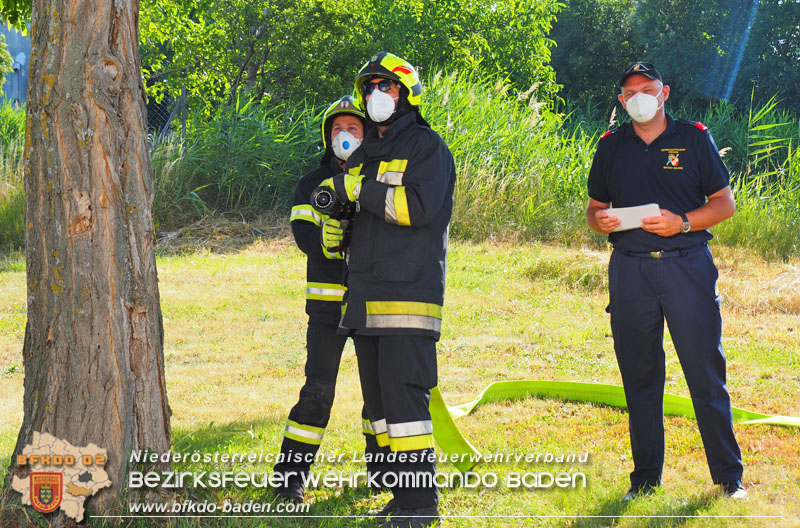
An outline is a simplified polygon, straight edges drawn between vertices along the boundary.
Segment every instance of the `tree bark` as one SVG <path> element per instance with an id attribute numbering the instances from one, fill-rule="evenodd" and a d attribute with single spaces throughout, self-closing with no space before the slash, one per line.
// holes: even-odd
<path id="1" fill-rule="evenodd" d="M 33 0 L 32 43 L 26 129 L 26 250 L 28 293 L 28 315 L 23 352 L 24 366 L 24 418 L 14 453 L 18 455 L 36 432 L 46 432 L 80 447 L 93 443 L 109 451 L 105 469 L 113 484 L 87 501 L 94 511 L 108 511 L 126 487 L 129 451 L 149 448 L 162 453 L 170 447 L 170 415 L 164 378 L 163 333 L 154 250 L 154 229 L 152 221 L 153 175 L 146 134 L 145 99 L 138 48 L 138 0 Z M 9 475 L 27 476 L 28 467 L 19 468 L 13 455 Z"/>

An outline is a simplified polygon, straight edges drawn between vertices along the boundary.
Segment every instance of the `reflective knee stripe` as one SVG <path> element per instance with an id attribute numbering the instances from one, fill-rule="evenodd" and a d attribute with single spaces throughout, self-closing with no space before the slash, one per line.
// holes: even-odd
<path id="1" fill-rule="evenodd" d="M 341 284 L 331 283 L 308 282 L 306 290 L 306 299 L 310 300 L 331 301 L 341 302 L 345 293 L 347 288 Z"/>
<path id="2" fill-rule="evenodd" d="M 410 451 L 431 448 L 433 447 L 433 428 L 431 420 L 424 420 L 392 424 L 387 424 L 387 428 L 389 436 L 389 443 L 391 451 Z"/>
<path id="3" fill-rule="evenodd" d="M 387 433 L 387 424 L 385 418 L 380 420 L 371 422 L 372 429 L 376 435 L 380 434 Z"/>
<path id="4" fill-rule="evenodd" d="M 302 424 L 288 419 L 284 435 L 287 438 L 303 443 L 314 445 L 320 445 L 324 435 L 325 429 L 317 427 Z"/>
<path id="5" fill-rule="evenodd" d="M 379 433 L 381 434 L 376 434 L 376 442 L 379 447 L 385 447 L 390 446 L 391 439 L 389 437 L 387 433 Z"/>
<path id="6" fill-rule="evenodd" d="M 410 217 L 405 187 L 399 186 L 395 187 L 390 187 L 387 191 L 385 199 L 385 221 L 391 223 L 404 226 L 410 226 Z"/>
<path id="7" fill-rule="evenodd" d="M 389 446 L 392 451 L 410 451 L 433 448 L 433 434 L 426 434 L 423 435 L 404 437 L 399 438 L 389 437 Z"/>
<path id="8" fill-rule="evenodd" d="M 375 435 L 377 443 L 379 447 L 384 447 L 389 446 L 390 440 L 387 431 L 387 425 L 385 419 L 370 422 L 372 430 Z"/>
<path id="9" fill-rule="evenodd" d="M 293 207 L 291 211 L 290 222 L 298 220 L 307 221 L 317 226 L 321 226 L 324 221 L 328 217 L 325 215 L 321 215 L 314 210 L 312 206 L 308 204 L 298 205 Z"/>
<path id="10" fill-rule="evenodd" d="M 376 179 L 379 182 L 394 186 L 398 186 L 402 185 L 404 173 L 406 169 L 408 161 L 407 159 L 397 159 L 386 162 L 382 161 L 380 162 Z"/>
<path id="11" fill-rule="evenodd" d="M 429 330 L 441 332 L 442 307 L 436 304 L 408 301 L 366 301 L 366 328 L 409 328 Z"/>
<path id="12" fill-rule="evenodd" d="M 362 431 L 364 434 L 375 435 L 372 425 L 370 421 L 362 418 Z"/>
<path id="13" fill-rule="evenodd" d="M 433 431 L 432 420 L 424 420 L 422 421 L 417 421 L 392 424 L 387 424 L 387 430 L 390 438 L 406 437 L 432 434 Z"/>

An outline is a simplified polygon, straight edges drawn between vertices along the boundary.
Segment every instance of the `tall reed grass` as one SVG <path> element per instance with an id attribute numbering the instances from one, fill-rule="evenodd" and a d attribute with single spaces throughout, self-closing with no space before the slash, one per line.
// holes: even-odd
<path id="1" fill-rule="evenodd" d="M 232 106 L 223 108 L 210 120 L 201 113 L 192 115 L 184 140 L 173 137 L 158 147 L 153 154 L 155 174 L 155 196 L 154 213 L 157 226 L 173 227 L 209 213 L 235 212 L 250 216 L 286 206 L 299 176 L 316 163 L 318 148 L 313 131 L 317 128 L 318 110 L 314 106 L 303 103 L 278 107 L 260 107 L 247 102 L 238 102 Z"/>
<path id="2" fill-rule="evenodd" d="M 458 172 L 452 230 L 454 236 L 470 239 L 500 238 L 545 240 L 572 246 L 603 246 L 606 238 L 593 234 L 585 225 L 586 179 L 598 139 L 609 119 L 595 119 L 590 108 L 556 110 L 533 99 L 530 93 L 512 96 L 507 84 L 491 79 L 471 79 L 463 74 L 439 74 L 427 79 L 421 112 L 452 149 Z M 198 112 L 190 117 L 185 138 L 171 137 L 154 150 L 155 186 L 154 216 L 159 230 L 173 229 L 209 213 L 253 216 L 270 212 L 288 213 L 293 187 L 300 176 L 318 164 L 320 153 L 319 123 L 325 106 L 302 102 L 269 108 L 241 102 L 221 109 L 211 119 Z M 773 101 L 743 111 L 722 102 L 702 111 L 674 110 L 673 115 L 704 121 L 711 129 L 732 173 L 732 185 L 737 201 L 737 215 L 712 229 L 719 243 L 752 248 L 771 258 L 785 258 L 800 252 L 800 118 L 777 108 Z M 24 242 L 24 205 L 22 167 L 24 112 L 0 106 L 0 246 L 20 247 Z"/>
<path id="3" fill-rule="evenodd" d="M 18 110 L 7 104 L 0 106 L 0 249 L 23 249 L 25 236 L 24 216 L 25 210 L 24 179 L 24 147 L 25 113 L 24 108 Z"/>
<path id="4" fill-rule="evenodd" d="M 487 80 L 474 82 L 465 76 L 457 74 L 446 75 L 438 74 L 430 78 L 424 98 L 423 114 L 450 147 L 456 161 L 458 174 L 452 230 L 455 236 L 473 239 L 496 237 L 538 238 L 569 244 L 596 243 L 596 237 L 587 230 L 583 217 L 586 177 L 592 159 L 596 135 L 586 135 L 581 129 L 567 130 L 563 128 L 563 116 L 552 112 L 528 93 L 515 98 L 510 96 L 508 84 Z"/>

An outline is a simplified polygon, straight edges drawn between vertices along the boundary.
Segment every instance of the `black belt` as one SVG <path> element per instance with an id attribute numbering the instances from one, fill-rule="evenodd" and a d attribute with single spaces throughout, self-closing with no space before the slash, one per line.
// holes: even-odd
<path id="1" fill-rule="evenodd" d="M 677 257 L 682 257 L 687 255 L 691 252 L 701 248 L 707 245 L 705 242 L 688 248 L 681 248 L 670 250 L 644 251 L 641 252 L 622 249 L 622 253 L 629 256 L 657 259 Z"/>

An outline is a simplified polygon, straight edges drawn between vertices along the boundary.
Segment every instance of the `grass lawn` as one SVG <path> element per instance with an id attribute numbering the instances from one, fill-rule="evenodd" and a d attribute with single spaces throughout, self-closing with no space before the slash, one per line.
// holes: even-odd
<path id="1" fill-rule="evenodd" d="M 798 526 L 800 515 L 800 429 L 747 424 L 735 428 L 743 453 L 749 501 L 736 503 L 722 498 L 711 483 L 700 438 L 693 419 L 666 417 L 666 460 L 662 491 L 627 505 L 621 502 L 632 466 L 625 409 L 547 399 L 526 399 L 485 405 L 457 422 L 463 433 L 483 453 L 589 453 L 589 463 L 490 463 L 477 467 L 480 474 L 496 473 L 501 483 L 495 487 L 442 489 L 440 508 L 448 527 L 500 526 Z M 282 429 L 302 383 L 305 354 L 304 258 L 288 238 L 279 238 L 215 252 L 203 250 L 158 258 L 165 336 L 167 388 L 172 411 L 173 449 L 180 452 L 273 453 L 279 449 Z M 439 347 L 439 386 L 449 404 L 467 402 L 491 381 L 532 379 L 620 383 L 606 312 L 605 267 L 609 254 L 528 244 L 455 242 L 451 247 L 443 335 Z M 728 359 L 728 386 L 735 406 L 765 413 L 800 416 L 800 260 L 769 263 L 739 249 L 715 248 L 724 303 L 724 345 Z M 25 276 L 20 259 L 0 260 L 0 473 L 5 472 L 22 418 L 23 371 L 21 354 L 25 322 Z M 363 442 L 360 430 L 361 398 L 352 346 L 348 344 L 342 363 L 332 421 L 321 450 L 338 454 L 360 452 Z M 388 494 L 370 495 L 362 488 L 320 488 L 307 492 L 312 516 L 360 515 L 388 501 Z M 171 519 L 168 526 L 376 526 L 374 519 L 316 517 L 304 519 Z M 557 472 L 570 470 L 586 474 L 586 488 L 512 490 L 501 484 L 510 472 Z M 270 500 L 271 495 L 255 488 L 221 490 L 179 489 L 179 496 L 199 500 Z M 689 396 L 679 364 L 667 335 L 667 392 Z M 347 462 L 315 466 L 317 471 L 362 471 L 362 463 Z M 224 470 L 211 464 L 182 463 L 175 468 L 183 471 Z M 236 464 L 234 470 L 268 472 L 270 464 Z M 149 526 L 151 521 L 137 520 L 125 525 Z M 440 471 L 456 471 L 445 463 Z"/>

